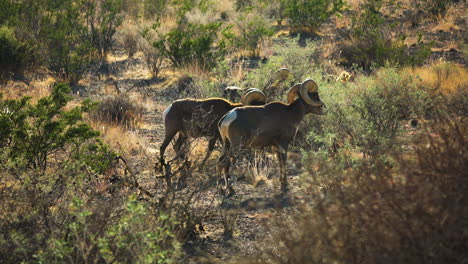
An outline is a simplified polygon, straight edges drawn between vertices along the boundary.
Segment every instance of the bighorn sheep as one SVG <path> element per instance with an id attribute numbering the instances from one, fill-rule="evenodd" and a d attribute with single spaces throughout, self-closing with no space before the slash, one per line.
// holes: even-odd
<path id="1" fill-rule="evenodd" d="M 288 90 L 288 104 L 278 102 L 274 102 L 261 106 L 247 106 L 235 108 L 222 117 L 218 124 L 219 131 L 223 144 L 223 154 L 219 160 L 217 170 L 220 180 L 223 172 L 225 185 L 230 195 L 234 194 L 234 191 L 230 185 L 229 174 L 229 168 L 231 164 L 231 156 L 236 150 L 243 149 L 259 149 L 271 146 L 276 153 L 279 162 L 281 186 L 283 191 L 287 189 L 286 167 L 286 163 L 288 147 L 295 135 L 299 125 L 305 115 L 309 113 L 319 114 L 323 114 L 323 103 L 319 97 L 317 84 L 313 80 L 309 79 L 300 84 L 296 84 Z"/>
<path id="2" fill-rule="evenodd" d="M 266 98 L 262 91 L 256 88 L 246 89 L 240 103 L 233 103 L 221 98 L 211 98 L 202 100 L 198 99 L 184 99 L 173 102 L 163 113 L 163 122 L 165 126 L 165 137 L 160 149 L 160 160 L 161 164 L 165 164 L 164 157 L 165 151 L 168 145 L 178 132 L 179 136 L 174 146 L 177 156 L 181 156 L 181 148 L 188 138 L 209 137 L 208 151 L 200 166 L 201 169 L 209 157 L 219 137 L 219 133 L 217 128 L 217 124 L 220 118 L 233 108 L 245 105 L 262 105 L 266 103 Z"/>

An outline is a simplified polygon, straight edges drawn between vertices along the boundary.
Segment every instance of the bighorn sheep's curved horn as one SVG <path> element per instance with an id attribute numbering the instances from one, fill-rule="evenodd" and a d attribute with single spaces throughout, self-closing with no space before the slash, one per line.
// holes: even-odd
<path id="1" fill-rule="evenodd" d="M 286 68 L 281 68 L 276 72 L 277 78 L 277 79 L 283 81 L 287 79 L 290 73 L 290 71 Z"/>
<path id="2" fill-rule="evenodd" d="M 241 103 L 245 105 L 244 103 L 245 99 L 245 95 L 250 92 L 256 90 L 261 91 L 260 89 L 256 88 L 250 88 L 243 90 L 243 91 L 240 102 Z"/>
<path id="3" fill-rule="evenodd" d="M 266 97 L 264 93 L 259 89 L 257 88 L 249 88 L 244 94 L 242 98 L 241 99 L 241 103 L 244 105 L 251 105 L 251 103 L 255 102 L 262 103 L 262 104 L 266 103 Z"/>
<path id="4" fill-rule="evenodd" d="M 288 104 L 291 104 L 295 99 L 298 95 L 299 89 L 301 86 L 301 84 L 299 83 L 291 87 L 288 92 L 287 97 Z"/>
<path id="5" fill-rule="evenodd" d="M 302 99 L 308 104 L 314 106 L 319 106 L 323 105 L 323 102 L 313 100 L 309 95 L 309 93 L 314 93 L 318 92 L 318 86 L 315 81 L 312 80 L 312 79 L 308 79 L 302 83 L 300 88 L 299 90 L 299 94 L 300 94 Z"/>

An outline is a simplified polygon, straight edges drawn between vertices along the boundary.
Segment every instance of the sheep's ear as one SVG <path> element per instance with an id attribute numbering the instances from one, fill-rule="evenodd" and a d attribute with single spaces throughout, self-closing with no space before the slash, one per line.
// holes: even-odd
<path id="1" fill-rule="evenodd" d="M 291 87 L 288 92 L 287 97 L 288 104 L 291 104 L 295 99 L 298 95 L 299 89 L 301 86 L 301 84 L 299 83 Z"/>

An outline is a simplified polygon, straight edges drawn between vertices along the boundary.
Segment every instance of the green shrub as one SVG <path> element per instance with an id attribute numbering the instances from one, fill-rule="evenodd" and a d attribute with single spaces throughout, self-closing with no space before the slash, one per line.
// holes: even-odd
<path id="1" fill-rule="evenodd" d="M 290 23 L 291 27 L 295 30 L 302 31 L 313 31 L 317 30 L 320 25 L 326 21 L 333 15 L 339 13 L 344 9 L 346 5 L 345 1 L 341 0 L 334 0 L 330 1 L 326 0 L 281 0 L 284 8 L 284 17 L 290 19 Z"/>
<path id="2" fill-rule="evenodd" d="M 116 161 L 122 160 L 97 138 L 98 133 L 82 121 L 82 114 L 89 111 L 94 106 L 89 101 L 69 110 L 62 109 L 71 99 L 69 86 L 58 84 L 53 87 L 51 95 L 40 99 L 36 104 L 30 104 L 28 97 L 17 100 L 4 100 L 0 97 L 0 179 L 2 183 L 0 190 L 0 259 L 5 263 L 59 263 L 70 262 L 75 263 L 94 262 L 105 263 L 109 262 L 134 263 L 167 263 L 177 255 L 179 248 L 173 228 L 179 225 L 169 214 L 176 211 L 164 211 L 159 203 L 147 203 L 128 193 L 128 185 L 127 172 L 120 174 L 121 168 Z M 190 218 L 186 217 L 177 230 L 182 232 Z M 168 206 L 171 210 L 181 207 Z M 186 207 L 181 212 L 187 213 Z M 138 183 L 132 183 L 133 188 Z"/>
<path id="3" fill-rule="evenodd" d="M 317 43 L 309 40 L 305 41 L 302 45 L 299 41 L 301 36 L 290 39 L 286 39 L 280 43 L 274 46 L 275 56 L 270 60 L 277 60 L 282 66 L 290 70 L 293 77 L 293 81 L 296 83 L 304 81 L 310 74 L 316 71 L 316 67 L 320 67 L 316 56 L 317 50 Z M 312 68 L 311 65 L 318 65 Z"/>
<path id="4" fill-rule="evenodd" d="M 238 11 L 244 11 L 253 7 L 253 1 L 251 0 L 236 0 L 234 5 L 237 12 Z"/>
<path id="5" fill-rule="evenodd" d="M 28 63 L 28 50 L 27 46 L 16 39 L 15 34 L 13 29 L 6 26 L 1 26 L 0 29 L 0 82 L 4 81 L 8 78 L 10 74 L 18 73 L 21 75 L 23 70 L 25 69 Z"/>
<path id="6" fill-rule="evenodd" d="M 5 25 L 9 22 L 13 22 L 11 20 L 15 18 L 16 15 L 18 15 L 19 8 L 20 6 L 16 1 L 12 0 L 0 0 L 0 25 Z"/>
<path id="7" fill-rule="evenodd" d="M 64 111 L 63 108 L 72 98 L 67 94 L 71 92 L 69 87 L 63 84 L 55 84 L 51 95 L 40 99 L 36 105 L 29 105 L 29 98 L 24 98 L 20 100 L 7 100 L 2 102 L 0 106 L 2 110 L 0 118 L 3 127 L 1 134 L 3 143 L 0 146 L 6 147 L 4 154 L 7 154 L 7 158 L 6 163 L 15 167 L 20 168 L 45 171 L 50 165 L 51 156 L 63 150 L 67 145 L 76 144 L 98 136 L 98 132 L 92 130 L 90 126 L 82 122 L 82 113 L 91 109 L 92 105 L 89 101 L 85 101 L 82 106 L 74 108 L 69 111 Z"/>
<path id="8" fill-rule="evenodd" d="M 402 126 L 407 120 L 417 117 L 424 117 L 437 109 L 437 98 L 433 98 L 426 87 L 418 80 L 409 75 L 399 73 L 394 69 L 386 69 L 378 72 L 376 77 L 362 78 L 355 84 L 333 84 L 333 87 L 328 84 L 319 82 L 320 94 L 326 105 L 326 114 L 319 119 L 315 118 L 313 125 L 309 125 L 309 145 L 316 150 L 323 151 L 326 156 L 332 153 L 338 154 L 337 159 L 341 159 L 344 166 L 350 166 L 360 160 L 367 160 L 386 159 L 388 154 L 399 149 L 402 145 L 401 136 Z"/>
<path id="9" fill-rule="evenodd" d="M 227 52 L 227 40 L 230 36 L 227 31 L 223 30 L 220 37 L 218 36 L 222 26 L 221 22 L 215 22 L 204 25 L 187 23 L 185 24 L 179 24 L 179 27 L 160 37 L 160 39 L 154 42 L 154 46 L 161 51 L 162 55 L 169 59 L 175 66 L 179 67 L 191 64 L 195 64 L 202 69 L 212 69 L 216 64 Z"/>
<path id="10" fill-rule="evenodd" d="M 359 65 L 364 71 L 370 71 L 372 67 L 393 66 L 409 66 L 422 65 L 431 53 L 431 44 L 424 43 L 420 34 L 416 44 L 410 48 L 405 44 L 406 36 L 398 32 L 398 30 L 395 38 L 396 24 L 388 24 L 380 11 L 385 3 L 379 0 L 373 0 L 365 3 L 361 8 L 362 12 L 352 18 L 351 35 L 351 41 L 345 42 L 341 47 L 341 56 L 344 60 L 343 64 L 350 67 L 355 64 Z"/>
<path id="11" fill-rule="evenodd" d="M 122 0 L 122 11 L 130 18 L 134 20 L 136 20 L 140 14 L 143 5 L 142 5 L 141 1 L 137 0 Z"/>
<path id="12" fill-rule="evenodd" d="M 50 69 L 58 75 L 58 77 L 72 84 L 77 84 L 85 72 L 89 69 L 93 56 L 94 49 L 91 40 L 88 36 L 88 33 L 82 13 L 85 11 L 85 2 L 81 0 L 76 2 L 69 0 L 63 0 L 63 3 L 49 6 L 48 14 L 45 18 L 43 30 L 41 36 L 47 48 L 47 63 Z"/>
<path id="13" fill-rule="evenodd" d="M 87 15 L 86 20 L 91 42 L 97 52 L 100 59 L 104 60 L 106 55 L 112 47 L 113 37 L 117 29 L 121 24 L 123 20 L 122 15 L 120 14 L 122 6 L 122 0 L 106 0 L 102 1 L 92 0 L 88 0 L 86 8 Z"/>
<path id="14" fill-rule="evenodd" d="M 274 35 L 274 29 L 270 26 L 271 22 L 266 18 L 253 13 L 249 13 L 247 14 L 243 14 L 236 22 L 238 28 L 240 32 L 239 41 L 240 46 L 246 49 L 250 52 L 252 56 L 258 56 L 261 43 Z"/>

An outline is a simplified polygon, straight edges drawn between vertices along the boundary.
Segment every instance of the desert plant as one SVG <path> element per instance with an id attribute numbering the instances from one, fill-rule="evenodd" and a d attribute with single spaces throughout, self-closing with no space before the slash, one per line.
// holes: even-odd
<path id="1" fill-rule="evenodd" d="M 284 67 L 290 70 L 294 82 L 299 82 L 302 80 L 307 78 L 312 71 L 310 65 L 313 64 L 319 64 L 316 56 L 318 43 L 308 40 L 301 44 L 300 43 L 300 35 L 299 37 L 284 40 L 284 42 L 276 44 L 274 47 L 275 54 L 277 54 L 270 59 L 273 61 L 277 61 Z M 297 60 L 298 56 L 302 58 L 301 60 Z"/>
<path id="2" fill-rule="evenodd" d="M 329 89 L 322 89 L 322 97 L 327 106 L 327 114 L 319 119 L 312 119 L 310 125 L 312 130 L 308 137 L 309 147 L 325 152 L 327 156 L 330 151 L 340 153 L 336 158 L 342 160 L 344 167 L 353 166 L 363 159 L 367 160 L 386 159 L 389 153 L 396 151 L 402 146 L 401 139 L 402 125 L 411 118 L 418 117 L 426 117 L 436 110 L 441 101 L 430 93 L 430 90 L 417 79 L 407 74 L 399 74 L 396 69 L 382 69 L 375 77 L 361 78 L 354 84 L 335 84 Z M 299 145 L 308 146 L 302 141 Z M 326 87 L 330 84 L 322 83 Z"/>
<path id="3" fill-rule="evenodd" d="M 0 25 L 4 25 L 17 15 L 19 10 L 19 4 L 12 0 L 0 0 Z"/>
<path id="4" fill-rule="evenodd" d="M 141 36 L 138 31 L 137 27 L 136 27 L 132 25 L 125 25 L 119 33 L 121 43 L 122 43 L 125 50 L 129 58 L 133 57 L 136 52 L 137 52 L 139 48 L 139 44 L 141 37 Z"/>
<path id="5" fill-rule="evenodd" d="M 53 154 L 60 152 L 65 146 L 80 141 L 84 141 L 96 137 L 99 133 L 92 130 L 90 126 L 81 122 L 82 117 L 82 113 L 90 110 L 92 105 L 89 101 L 85 101 L 82 106 L 73 109 L 69 111 L 64 111 L 63 108 L 71 98 L 68 94 L 71 91 L 69 87 L 63 84 L 56 84 L 53 88 L 51 95 L 40 99 L 37 104 L 33 106 L 29 104 L 29 98 L 23 98 L 19 100 L 7 100 L 1 103 L 2 113 L 1 119 L 2 125 L 2 136 L 3 146 L 9 148 L 6 152 L 10 164 L 24 168 L 45 171 L 50 164 L 50 160 Z"/>
<path id="6" fill-rule="evenodd" d="M 26 67 L 28 62 L 27 55 L 28 49 L 26 45 L 17 40 L 15 36 L 13 29 L 5 26 L 1 26 L 0 29 L 0 82 L 5 81 L 7 77 L 11 74 L 17 73 L 21 74 L 21 73 Z"/>
<path id="7" fill-rule="evenodd" d="M 242 47 L 246 49 L 250 52 L 252 56 L 259 56 L 259 46 L 262 42 L 270 37 L 274 34 L 274 29 L 269 25 L 271 24 L 268 19 L 257 14 L 251 13 L 243 14 L 236 22 L 237 28 L 239 29 L 240 33 L 239 39 Z"/>
<path id="8" fill-rule="evenodd" d="M 284 8 L 284 17 L 290 19 L 290 24 L 293 30 L 300 31 L 313 31 L 317 30 L 320 25 L 326 21 L 333 15 L 341 12 L 346 5 L 345 1 L 341 0 L 334 0 L 330 1 L 320 0 L 281 0 Z"/>
<path id="9" fill-rule="evenodd" d="M 113 36 L 116 32 L 116 29 L 122 24 L 122 15 L 120 14 L 122 5 L 122 0 L 106 0 L 102 1 L 92 0 L 88 0 L 86 5 L 86 23 L 89 33 L 91 42 L 97 52 L 100 59 L 104 60 L 106 55 L 112 47 Z"/>
<path id="10" fill-rule="evenodd" d="M 126 13 L 125 14 L 135 20 L 137 19 L 140 14 L 142 8 L 142 4 L 141 1 L 135 0 L 122 0 L 122 11 Z"/>
<path id="11" fill-rule="evenodd" d="M 405 43 L 406 36 L 396 30 L 396 24 L 387 23 L 381 11 L 385 3 L 379 0 L 372 0 L 363 4 L 361 8 L 362 12 L 352 18 L 352 23 L 350 33 L 351 41 L 345 42 L 341 48 L 341 56 L 344 60 L 343 65 L 350 66 L 356 64 L 366 71 L 370 71 L 372 67 L 380 67 L 388 65 L 392 66 L 421 65 L 428 58 L 431 53 L 431 43 L 424 43 L 422 34 L 418 35 L 417 43 L 410 49 Z"/>
<path id="12" fill-rule="evenodd" d="M 269 222 L 267 240 L 257 248 L 257 254 L 248 255 L 249 263 L 322 263 L 326 262 L 345 263 L 393 263 L 397 262 L 414 263 L 440 263 L 464 261 L 467 257 L 463 244 L 467 237 L 463 231 L 467 224 L 462 215 L 466 214 L 467 188 L 466 173 L 467 165 L 464 161 L 468 154 L 465 136 L 466 126 L 450 118 L 443 116 L 437 119 L 435 126 L 425 133 L 419 143 L 414 143 L 413 159 L 396 158 L 400 166 L 390 169 L 380 164 L 367 164 L 352 172 L 337 171 L 333 161 L 324 159 L 320 171 L 313 172 L 313 183 L 309 188 L 312 203 L 306 203 L 297 212 L 280 215 L 273 222 Z M 324 187 L 320 190 L 316 185 Z"/>
<path id="13" fill-rule="evenodd" d="M 94 120 L 110 124 L 114 124 L 123 126 L 129 129 L 135 128 L 140 121 L 141 121 L 143 109 L 134 102 L 125 94 L 119 94 L 121 95 L 111 96 L 107 97 L 101 101 L 96 109 L 92 112 L 91 116 Z"/>
<path id="14" fill-rule="evenodd" d="M 144 17 L 148 19 L 161 16 L 163 14 L 167 7 L 169 1 L 167 0 L 145 0 L 143 4 L 144 16 Z"/>
<path id="15" fill-rule="evenodd" d="M 119 157 L 97 138 L 99 134 L 82 121 L 82 114 L 89 111 L 93 106 L 88 100 L 81 105 L 66 111 L 63 107 L 71 100 L 69 86 L 58 84 L 53 87 L 51 95 L 40 99 L 36 104 L 30 104 L 28 97 L 17 100 L 0 100 L 0 180 L 9 184 L 0 186 L 0 257 L 4 263 L 33 262 L 51 263 L 76 262 L 106 262 L 119 261 L 129 263 L 167 263 L 178 254 L 178 245 L 172 228 L 178 226 L 173 217 L 165 214 L 178 207 L 166 207 L 172 209 L 163 211 L 162 203 L 147 203 L 128 193 L 128 186 L 138 187 L 137 181 L 124 178 L 130 173 L 128 166 L 121 168 L 119 161 L 124 159 Z M 179 233 L 185 228 L 177 229 Z M 184 219 L 184 225 L 189 221 Z M 145 191 L 145 195 L 152 195 Z M 187 212 L 186 208 L 180 212 Z"/>
<path id="16" fill-rule="evenodd" d="M 226 46 L 226 39 L 230 37 L 226 30 L 222 30 L 221 37 L 217 36 L 223 25 L 219 22 L 204 24 L 193 24 L 189 23 L 185 24 L 179 24 L 178 28 L 174 29 L 168 33 L 160 37 L 160 39 L 154 42 L 154 47 L 160 50 L 161 54 L 170 60 L 175 66 L 180 67 L 189 64 L 194 63 L 203 69 L 212 69 L 227 51 Z"/>
<path id="17" fill-rule="evenodd" d="M 452 5 L 456 2 L 460 2 L 459 1 L 453 0 L 421 0 L 417 2 L 417 6 L 421 9 L 424 10 L 431 15 L 431 16 L 434 20 L 438 20 L 444 18 L 447 11 L 450 7 Z"/>
<path id="18" fill-rule="evenodd" d="M 85 12 L 85 2 L 82 0 L 76 2 L 69 0 L 65 0 L 59 5 L 50 5 L 48 11 L 48 15 L 44 18 L 46 26 L 42 28 L 41 36 L 47 49 L 47 63 L 50 69 L 58 75 L 61 79 L 75 85 L 81 78 L 85 72 L 89 69 L 93 56 L 94 49 L 91 41 L 88 37 L 88 33 L 87 29 L 84 25 L 85 21 L 83 19 L 82 12 Z"/>

